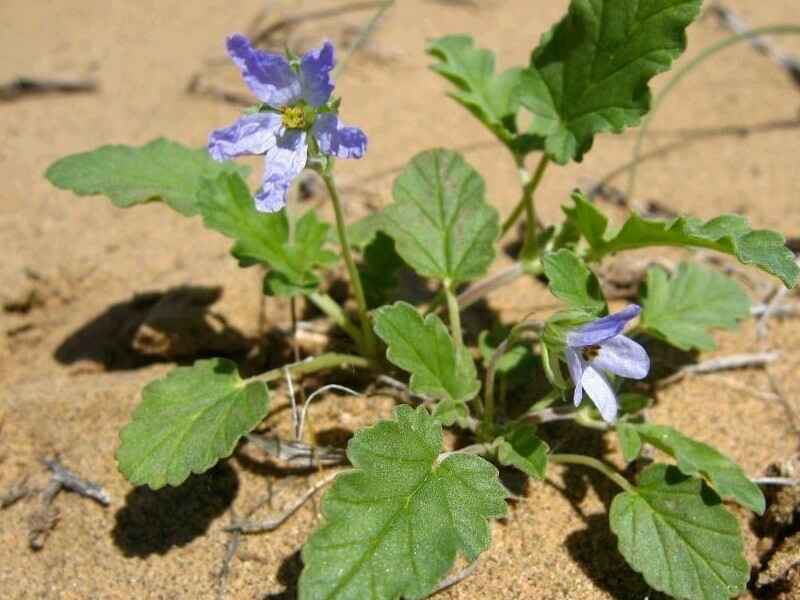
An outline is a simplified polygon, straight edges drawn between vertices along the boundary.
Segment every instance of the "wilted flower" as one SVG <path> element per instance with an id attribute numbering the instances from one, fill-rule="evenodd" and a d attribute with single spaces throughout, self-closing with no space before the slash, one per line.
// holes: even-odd
<path id="1" fill-rule="evenodd" d="M 208 151 L 215 160 L 223 161 L 240 155 L 265 155 L 265 169 L 261 187 L 255 196 L 257 210 L 274 213 L 285 206 L 288 189 L 293 179 L 305 168 L 309 151 L 309 134 L 313 137 L 317 148 L 322 154 L 343 158 L 361 158 L 366 150 L 367 138 L 361 129 L 343 126 L 336 112 L 336 103 L 330 102 L 333 89 L 330 73 L 334 66 L 334 48 L 330 42 L 325 42 L 322 47 L 305 53 L 299 60 L 288 61 L 284 56 L 255 49 L 244 35 L 236 34 L 227 39 L 228 52 L 241 71 L 244 79 L 251 91 L 263 104 L 259 111 L 242 117 L 231 126 L 213 131 L 209 137 Z"/>
<path id="2" fill-rule="evenodd" d="M 629 338 L 621 334 L 627 322 L 639 315 L 641 308 L 632 304 L 620 312 L 592 321 L 569 332 L 566 337 L 566 357 L 570 375 L 575 385 L 574 400 L 575 406 L 580 405 L 584 389 L 606 422 L 612 422 L 616 419 L 618 408 L 617 400 L 614 390 L 605 373 L 609 372 L 622 377 L 634 379 L 643 379 L 649 373 L 650 360 L 644 348 Z"/>

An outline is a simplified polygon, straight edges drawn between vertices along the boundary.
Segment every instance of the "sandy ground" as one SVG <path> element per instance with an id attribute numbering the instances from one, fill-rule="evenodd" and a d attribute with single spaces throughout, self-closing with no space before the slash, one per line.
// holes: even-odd
<path id="1" fill-rule="evenodd" d="M 214 99 L 184 93 L 191 75 L 205 69 L 209 81 L 243 93 L 233 68 L 219 65 L 226 34 L 243 30 L 269 4 L 266 21 L 346 4 L 329 2 L 159 2 L 4 0 L 0 5 L 0 82 L 21 75 L 94 77 L 101 85 L 98 94 L 36 97 L 0 104 L 0 179 L 5 183 L 0 198 L 0 301 L 0 492 L 26 475 L 31 486 L 44 487 L 47 475 L 38 460 L 58 452 L 67 466 L 102 484 L 113 497 L 108 509 L 67 493 L 55 500 L 61 519 L 39 553 L 28 549 L 29 522 L 40 500 L 27 498 L 0 513 L 0 598 L 215 598 L 219 592 L 217 575 L 229 538 L 222 527 L 270 492 L 275 511 L 308 487 L 309 476 L 282 472 L 246 447 L 219 467 L 177 489 L 156 492 L 132 488 L 117 471 L 113 458 L 119 429 L 128 420 L 144 384 L 170 370 L 176 352 L 184 359 L 232 348 L 251 368 L 285 362 L 289 357 L 279 334 L 290 323 L 286 303 L 270 299 L 264 308 L 269 335 L 260 354 L 255 341 L 261 330 L 258 272 L 237 269 L 224 238 L 160 205 L 121 210 L 98 198 L 75 198 L 50 186 L 41 175 L 55 158 L 108 143 L 141 144 L 161 135 L 195 146 L 202 146 L 210 129 L 232 122 L 239 108 Z M 341 164 L 341 178 L 352 219 L 386 203 L 395 173 L 416 152 L 436 146 L 461 149 L 486 177 L 490 196 L 505 215 L 517 197 L 512 164 L 484 130 L 443 94 L 447 85 L 426 68 L 425 40 L 448 33 L 471 32 L 480 44 L 496 49 L 501 67 L 523 62 L 542 31 L 562 14 L 567 2 L 400 0 L 338 83 L 345 118 L 368 131 L 371 151 L 363 161 Z M 775 65 L 744 44 L 725 53 L 689 77 L 659 113 L 647 149 L 663 151 L 640 168 L 640 200 L 655 199 L 677 211 L 708 217 L 727 211 L 743 212 L 758 226 L 774 227 L 789 235 L 800 234 L 798 90 Z M 505 521 L 495 524 L 492 549 L 483 556 L 475 573 L 440 598 L 641 599 L 649 590 L 620 558 L 604 512 L 614 490 L 606 482 L 577 469 L 564 469 L 545 484 L 515 482 L 519 496 Z M 798 322 L 772 326 L 767 346 L 785 353 L 771 372 L 785 393 L 788 406 L 761 396 L 771 388 L 766 373 L 746 370 L 720 378 L 690 379 L 661 391 L 651 417 L 720 447 L 754 475 L 797 451 Z M 277 532 L 243 539 L 227 580 L 227 598 L 294 598 L 301 544 L 316 523 L 318 505 L 311 502 Z M 629 160 L 633 135 L 600 137 L 586 162 L 548 173 L 539 198 L 542 219 L 553 221 L 572 187 L 603 177 Z M 338 398 L 321 401 L 313 417 L 319 440 L 335 438 L 391 413 L 392 399 Z M 509 321 L 536 310 L 543 317 L 554 305 L 540 283 L 527 280 L 491 297 L 485 310 L 465 315 L 467 326 L 476 332 L 490 315 Z M 370 16 L 368 10 L 347 10 L 326 18 L 307 20 L 289 32 L 288 43 L 305 49 L 327 37 L 344 44 Z M 730 0 L 730 6 L 756 26 L 797 21 L 797 0 Z M 554 428 L 562 448 L 603 450 L 610 461 L 620 461 L 613 438 Z M 719 336 L 719 355 L 758 349 L 753 323 Z M 710 16 L 691 27 L 689 57 L 726 35 Z M 166 356 L 151 333 L 178 314 L 182 337 Z M 285 398 L 279 390 L 268 426 L 286 432 Z M 762 298 L 772 282 L 753 273 L 752 296 Z M 754 524 L 743 518 L 751 560 L 756 561 Z M 780 46 L 800 53 L 798 40 L 780 39 Z"/>

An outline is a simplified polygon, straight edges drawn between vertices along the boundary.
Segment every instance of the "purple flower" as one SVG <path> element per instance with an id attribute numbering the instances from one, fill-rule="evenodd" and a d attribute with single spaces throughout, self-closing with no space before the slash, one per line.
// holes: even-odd
<path id="1" fill-rule="evenodd" d="M 308 136 L 312 135 L 321 154 L 343 158 L 361 158 L 366 150 L 367 138 L 361 129 L 343 126 L 330 100 L 334 86 L 329 75 L 334 66 L 334 50 L 330 42 L 325 42 L 322 47 L 305 53 L 293 66 L 284 56 L 255 49 L 244 35 L 236 34 L 227 39 L 228 52 L 241 71 L 244 79 L 251 91 L 264 104 L 260 111 L 244 116 L 229 127 L 213 131 L 209 137 L 208 150 L 213 159 L 220 161 L 243 155 L 265 155 L 265 169 L 261 187 L 255 196 L 257 210 L 265 212 L 276 212 L 285 206 L 289 187 L 293 179 L 305 168 L 309 151 Z"/>
<path id="2" fill-rule="evenodd" d="M 634 379 L 643 379 L 649 373 L 650 360 L 644 348 L 629 338 L 621 334 L 627 322 L 638 316 L 641 309 L 636 305 L 632 305 L 619 312 L 590 322 L 569 332 L 566 337 L 566 357 L 570 375 L 575 385 L 574 398 L 575 407 L 581 403 L 584 389 L 598 409 L 604 420 L 610 423 L 615 421 L 618 409 L 617 398 L 605 372 L 609 372 L 622 377 Z"/>

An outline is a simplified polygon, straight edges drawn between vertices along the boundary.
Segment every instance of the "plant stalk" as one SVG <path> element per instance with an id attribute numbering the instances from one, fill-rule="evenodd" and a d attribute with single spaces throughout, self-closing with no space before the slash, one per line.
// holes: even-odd
<path id="1" fill-rule="evenodd" d="M 372 329 L 362 282 L 355 263 L 353 259 L 340 199 L 333 176 L 329 171 L 325 170 L 322 175 L 333 204 L 335 212 L 337 231 L 342 251 L 342 256 L 346 264 L 357 305 L 362 331 L 364 351 L 367 356 L 372 359 L 377 358 L 377 342 Z"/>
<path id="2" fill-rule="evenodd" d="M 451 283 L 449 280 L 444 282 L 444 291 L 448 308 L 449 320 L 452 335 L 455 343 L 456 351 L 460 352 L 463 345 L 463 336 L 461 324 L 459 304 Z"/>
<path id="3" fill-rule="evenodd" d="M 533 218 L 533 223 L 535 228 L 535 208 L 533 204 L 533 196 L 541 181 L 545 170 L 550 161 L 547 155 L 543 153 L 532 178 L 524 166 L 524 159 L 521 157 L 515 157 L 519 175 L 522 186 L 522 195 L 518 203 L 509 216 L 503 223 L 501 231 L 501 237 L 505 236 L 519 218 L 524 210 L 528 218 L 528 228 L 530 231 L 531 215 Z"/>
<path id="4" fill-rule="evenodd" d="M 626 492 L 635 492 L 635 488 L 621 475 L 604 463 L 594 458 L 584 455 L 555 453 L 549 456 L 549 461 L 558 464 L 575 464 L 591 468 L 600 472 L 619 486 Z"/>
<path id="5" fill-rule="evenodd" d="M 266 383 L 280 379 L 285 376 L 287 370 L 293 376 L 303 375 L 325 369 L 354 367 L 368 369 L 374 365 L 367 359 L 359 356 L 337 353 L 327 353 L 314 357 L 310 357 L 304 360 L 271 370 L 244 380 L 245 384 L 257 381 L 261 381 Z"/>
<path id="6" fill-rule="evenodd" d="M 336 301 L 327 294 L 316 292 L 311 292 L 307 297 L 317 308 L 327 316 L 351 337 L 361 350 L 364 350 L 364 341 L 361 332 L 356 325 L 352 322 L 343 309 Z"/>

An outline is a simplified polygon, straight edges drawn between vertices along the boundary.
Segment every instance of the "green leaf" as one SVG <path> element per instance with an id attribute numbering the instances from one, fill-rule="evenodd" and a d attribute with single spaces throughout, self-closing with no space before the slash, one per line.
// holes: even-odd
<path id="1" fill-rule="evenodd" d="M 413 306 L 404 302 L 398 302 L 393 305 L 380 308 L 374 314 L 374 327 L 376 334 L 387 344 L 387 358 L 393 364 L 411 374 L 410 387 L 412 391 L 442 400 L 464 403 L 474 397 L 480 388 L 474 363 L 468 351 L 464 346 L 459 353 L 443 322 L 435 314 L 429 314 L 424 320 Z"/>
<path id="2" fill-rule="evenodd" d="M 143 389 L 141 402 L 134 412 L 132 420 L 120 433 L 121 444 L 116 456 L 119 469 L 128 480 L 135 485 L 147 484 L 155 490 L 167 484 L 178 486 L 192 473 L 202 473 L 232 453 L 239 439 L 259 424 L 267 414 L 270 402 L 267 386 L 262 382 L 247 383 L 240 378 L 235 363 L 225 359 L 198 360 L 192 367 L 177 367 L 164 378 L 150 383 Z"/>
<path id="3" fill-rule="evenodd" d="M 238 173 L 245 177 L 250 170 L 230 162 L 219 163 L 210 158 L 205 149 L 195 150 L 165 139 L 157 139 L 139 148 L 121 145 L 106 145 L 89 152 L 71 155 L 56 161 L 47 169 L 45 176 L 56 187 L 72 191 L 81 196 L 104 194 L 118 207 L 128 207 L 152 201 L 163 201 L 180 213 L 189 216 L 197 214 L 196 195 L 204 178 L 213 178 L 222 173 Z"/>
<path id="4" fill-rule="evenodd" d="M 215 180 L 206 180 L 198 193 L 198 206 L 206 226 L 236 241 L 231 252 L 243 267 L 261 263 L 277 271 L 282 277 L 270 279 L 266 284 L 269 290 L 276 294 L 289 293 L 293 288 L 299 292 L 304 289 L 313 290 L 320 282 L 314 271 L 316 267 L 329 265 L 337 260 L 337 255 L 324 249 L 328 236 L 330 225 L 319 220 L 314 211 L 308 211 L 296 222 L 293 239 L 290 243 L 289 224 L 285 211 L 274 213 L 265 213 L 257 211 L 245 182 L 238 175 L 221 175 Z"/>
<path id="5" fill-rule="evenodd" d="M 354 222 L 347 226 L 347 231 L 348 239 L 352 247 L 361 251 L 372 242 L 381 228 L 383 216 L 383 212 L 373 212 L 368 215 Z"/>
<path id="6" fill-rule="evenodd" d="M 607 305 L 597 278 L 571 250 L 562 249 L 556 252 L 546 254 L 542 259 L 544 271 L 548 279 L 551 292 L 558 298 L 563 301 L 572 309 L 583 310 L 591 314 L 598 315 L 607 313 Z"/>
<path id="7" fill-rule="evenodd" d="M 498 459 L 503 465 L 516 467 L 531 477 L 541 480 L 545 478 L 549 449 L 548 445 L 536 435 L 536 427 L 529 424 L 519 424 L 498 440 Z"/>
<path id="8" fill-rule="evenodd" d="M 396 179 L 393 190 L 394 202 L 384 210 L 383 231 L 395 240 L 397 252 L 418 274 L 455 284 L 475 279 L 485 274 L 495 255 L 494 244 L 499 235 L 498 212 L 486 203 L 484 182 L 480 175 L 457 153 L 445 150 L 432 150 L 417 155 Z"/>
<path id="9" fill-rule="evenodd" d="M 642 445 L 641 439 L 634 428 L 626 422 L 622 421 L 618 421 L 615 427 L 623 456 L 626 462 L 630 462 L 636 459 L 639 455 Z"/>
<path id="10" fill-rule="evenodd" d="M 734 328 L 739 321 L 750 316 L 750 299 L 736 282 L 723 274 L 691 263 L 682 263 L 669 280 L 665 271 L 659 267 L 651 267 L 647 272 L 646 295 L 642 300 L 643 307 L 640 324 L 645 331 L 683 350 L 697 349 L 710 350 L 717 346 L 709 332 L 710 328 Z"/>
<path id="11" fill-rule="evenodd" d="M 595 134 L 608 131 L 616 133 L 639 123 L 650 108 L 651 94 L 648 85 L 650 79 L 667 69 L 686 47 L 685 28 L 697 17 L 702 0 L 650 0 L 634 3 L 627 0 L 572 0 L 567 16 L 545 35 L 532 55 L 530 68 L 522 75 L 518 93 L 520 103 L 534 114 L 530 132 L 544 138 L 546 153 L 562 165 L 573 159 L 580 161 L 592 145 Z"/>
<path id="12" fill-rule="evenodd" d="M 399 283 L 399 271 L 405 264 L 396 252 L 394 242 L 391 238 L 379 230 L 370 243 L 364 248 L 362 263 L 358 266 L 367 302 L 368 308 L 375 308 L 386 304 Z"/>
<path id="13" fill-rule="evenodd" d="M 490 543 L 490 531 L 487 519 L 505 516 L 507 492 L 499 482 L 496 468 L 480 457 L 464 454 L 452 454 L 438 462 L 442 441 L 441 425 L 420 406 L 416 411 L 406 405 L 395 409 L 395 420 L 383 421 L 370 428 L 357 432 L 349 444 L 347 455 L 356 470 L 338 475 L 322 502 L 323 525 L 313 534 L 303 549 L 302 556 L 305 567 L 299 581 L 300 600 L 391 600 L 426 597 L 447 573 L 460 551 L 472 562 Z"/>
<path id="14" fill-rule="evenodd" d="M 518 108 L 515 91 L 519 83 L 522 69 L 513 68 L 495 76 L 495 56 L 491 51 L 474 47 L 472 37 L 465 35 L 451 35 L 436 39 L 427 47 L 427 52 L 440 61 L 430 68 L 454 84 L 457 89 L 447 94 L 468 110 L 483 123 L 503 142 L 509 145 L 516 132 L 515 118 Z"/>
<path id="15" fill-rule="evenodd" d="M 637 487 L 615 496 L 610 509 L 610 526 L 618 538 L 619 550 L 631 567 L 642 574 L 650 586 L 677 599 L 696 600 L 726 600 L 744 591 L 749 577 L 749 565 L 744 556 L 738 521 L 722 505 L 719 498 L 698 479 L 685 476 L 673 467 L 655 463 L 641 473 Z"/>
<path id="16" fill-rule="evenodd" d="M 800 269 L 795 262 L 794 255 L 785 245 L 785 239 L 781 234 L 768 230 L 752 230 L 744 216 L 728 214 L 723 215 L 706 222 L 696 218 L 680 217 L 673 220 L 651 220 L 632 214 L 616 234 L 609 235 L 606 230 L 608 223 L 607 218 L 580 193 L 576 192 L 572 197 L 576 207 L 563 209 L 591 245 L 590 260 L 597 260 L 616 252 L 652 246 L 689 246 L 706 248 L 735 256 L 742 264 L 755 266 L 781 279 L 788 288 L 794 287 L 800 276 Z"/>
<path id="17" fill-rule="evenodd" d="M 739 465 L 710 446 L 687 437 L 671 427 L 644 423 L 627 425 L 643 440 L 675 458 L 679 469 L 686 475 L 704 477 L 721 497 L 735 501 L 759 514 L 763 514 L 765 507 L 765 499 L 759 487 L 749 479 Z"/>

